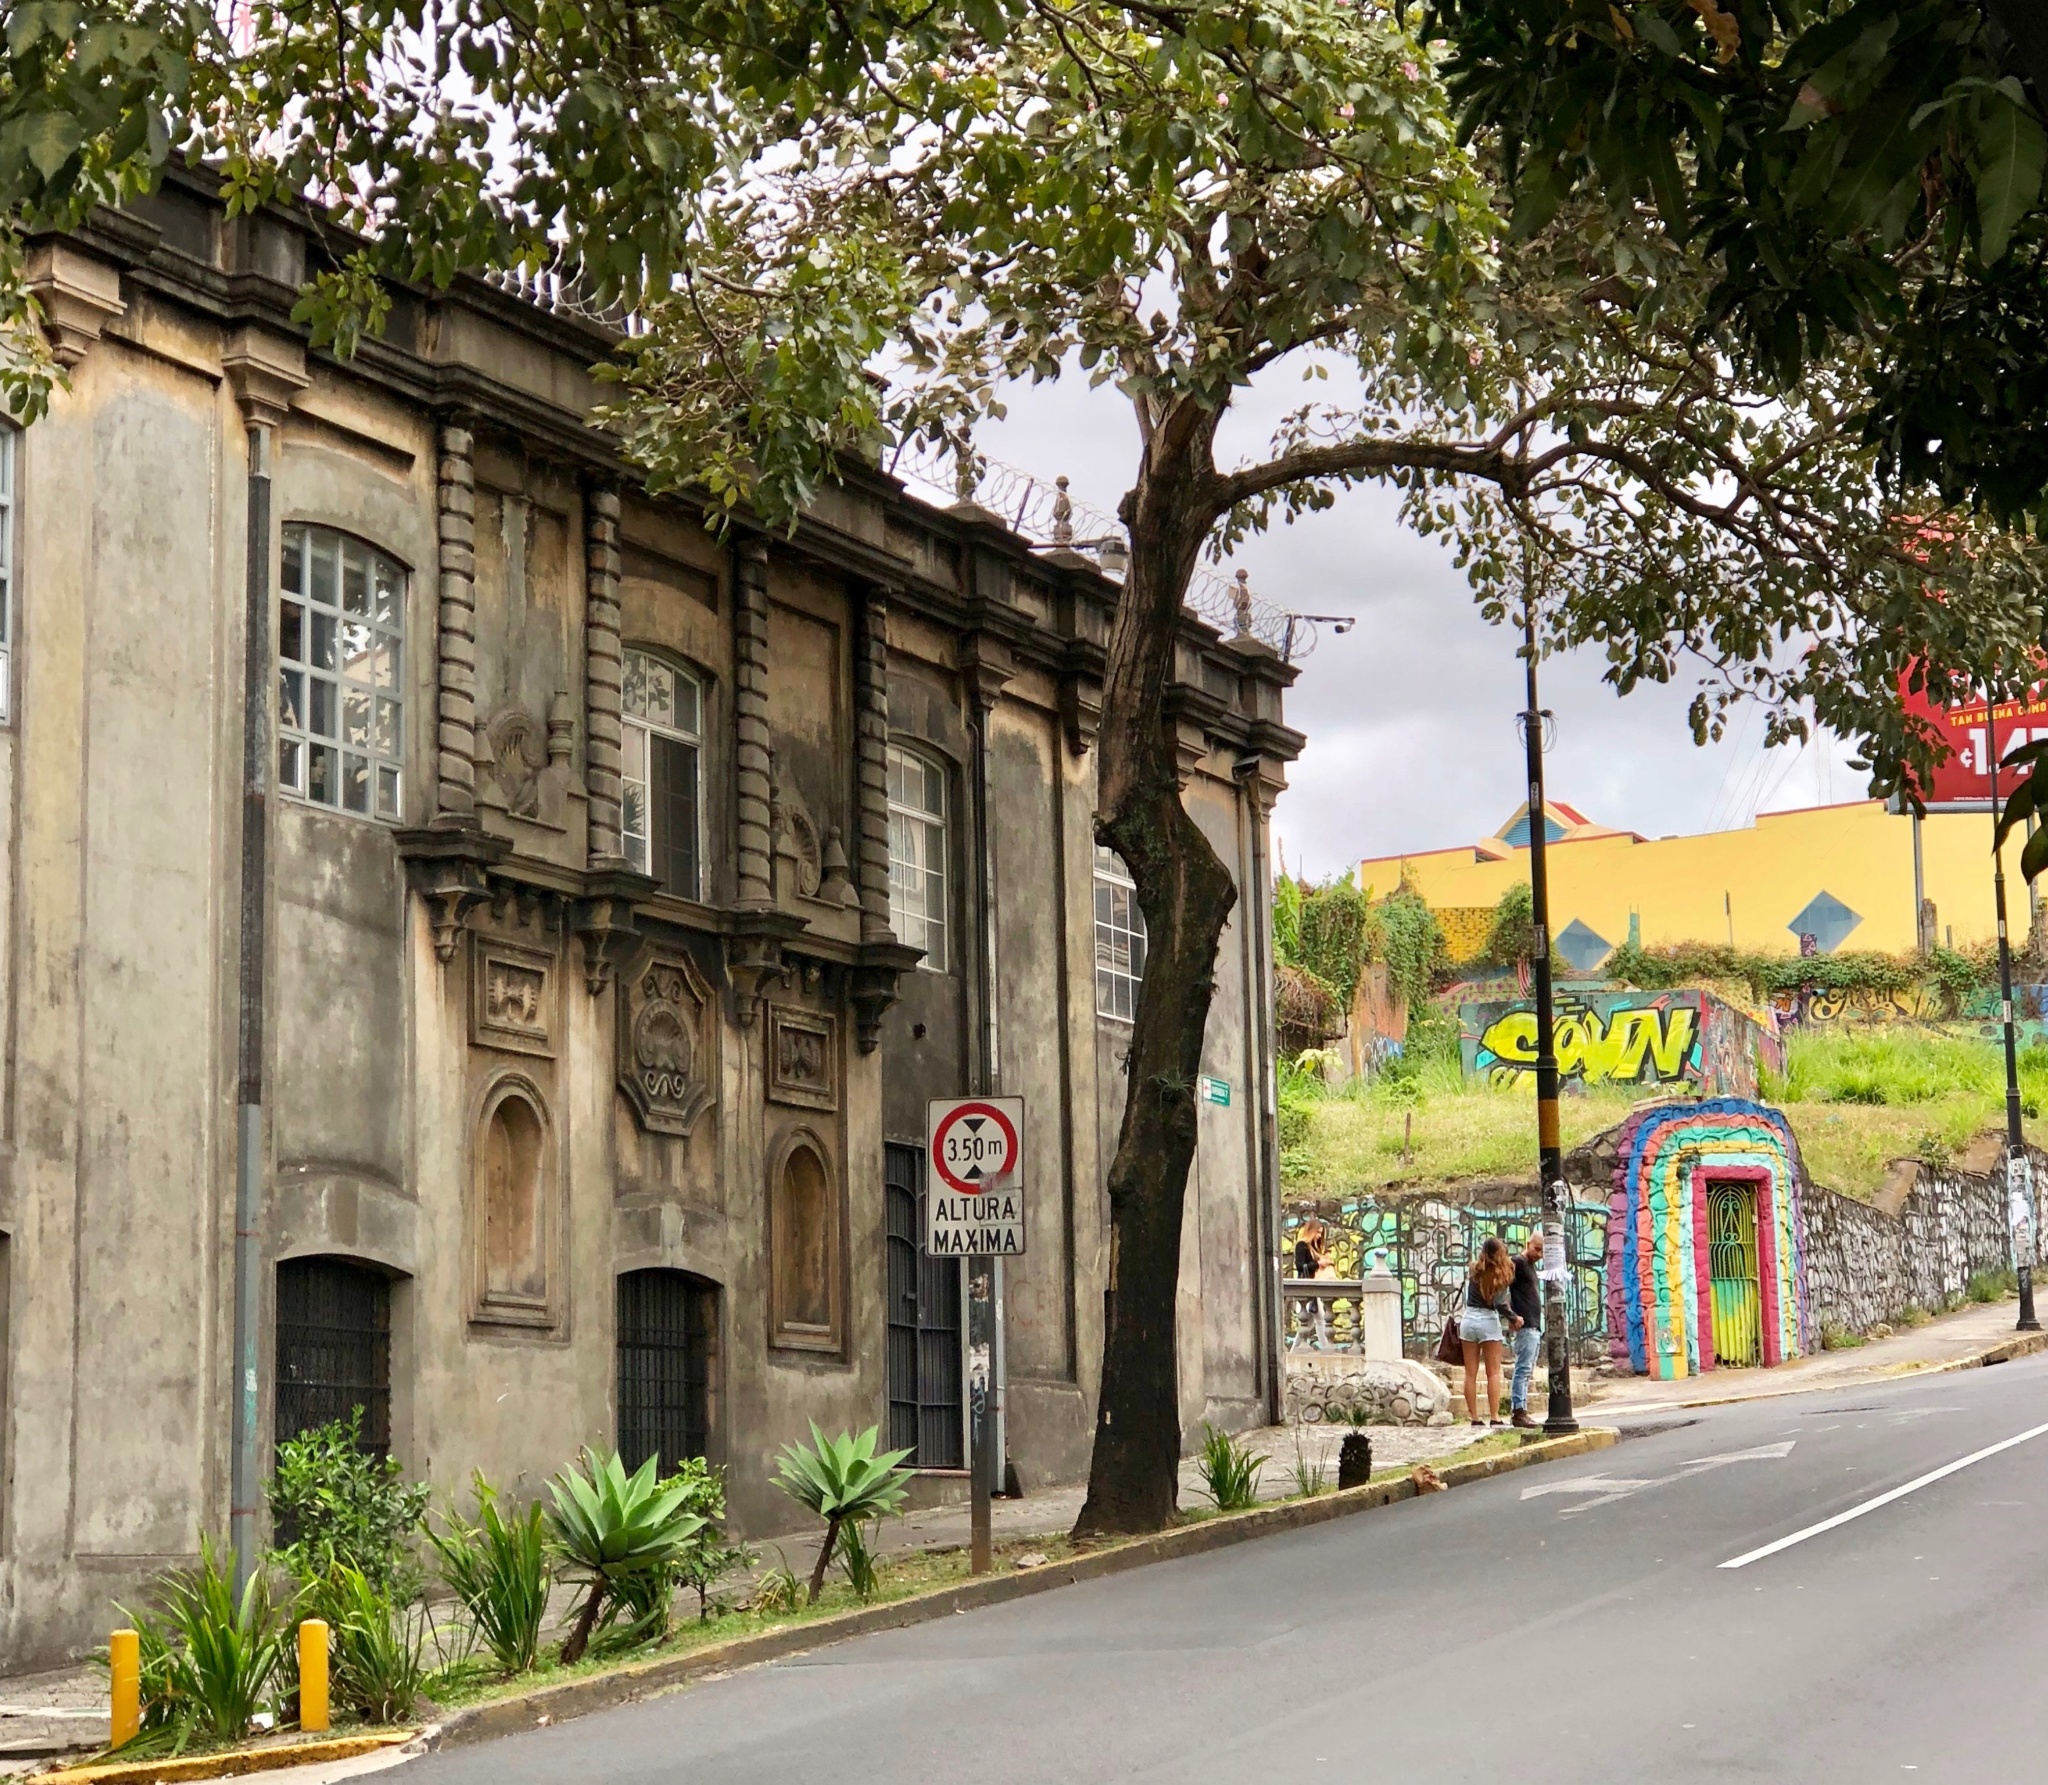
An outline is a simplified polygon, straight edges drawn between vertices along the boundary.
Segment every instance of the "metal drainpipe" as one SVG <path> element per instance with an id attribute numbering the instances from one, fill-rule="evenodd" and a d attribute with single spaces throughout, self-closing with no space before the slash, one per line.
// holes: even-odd
<path id="1" fill-rule="evenodd" d="M 260 1251 L 267 852 L 268 708 L 270 681 L 271 432 L 263 425 L 248 427 L 243 801 L 241 846 L 238 978 L 238 1093 L 234 1257 L 234 1391 L 232 1399 L 231 1526 L 237 1596 L 259 1565 L 258 1520 L 260 1489 L 258 1466 Z"/>

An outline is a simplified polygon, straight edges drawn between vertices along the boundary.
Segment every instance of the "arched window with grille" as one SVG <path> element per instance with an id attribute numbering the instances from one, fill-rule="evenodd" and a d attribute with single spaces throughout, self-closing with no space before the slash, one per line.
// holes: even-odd
<path id="1" fill-rule="evenodd" d="M 674 1269 L 648 1269 L 624 1273 L 617 1281 L 617 1446 L 629 1471 L 654 1455 L 661 1473 L 670 1473 L 684 1458 L 708 1454 L 718 1331 L 717 1286 L 700 1277 Z"/>
<path id="2" fill-rule="evenodd" d="M 276 1267 L 275 1435 L 281 1442 L 362 1409 L 361 1438 L 366 1451 L 388 1455 L 391 1439 L 391 1281 L 384 1273 L 344 1257 L 288 1259 Z"/>

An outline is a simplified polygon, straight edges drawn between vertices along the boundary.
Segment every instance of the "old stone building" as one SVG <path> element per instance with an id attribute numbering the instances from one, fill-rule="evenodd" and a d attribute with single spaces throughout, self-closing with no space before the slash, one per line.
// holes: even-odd
<path id="1" fill-rule="evenodd" d="M 979 509 L 927 506 L 881 473 L 849 474 L 791 534 L 709 533 L 688 501 L 649 499 L 586 414 L 609 331 L 527 294 L 468 279 L 446 294 L 395 291 L 389 330 L 346 365 L 309 351 L 288 316 L 316 246 L 290 213 L 228 221 L 205 182 L 180 176 L 155 198 L 35 250 L 33 272 L 71 386 L 33 427 L 4 436 L 4 1096 L 0 1659 L 19 1666 L 94 1640 L 114 1601 L 229 1528 L 235 1392 L 256 1396 L 260 1480 L 274 1438 L 361 1404 L 372 1440 L 451 1491 L 474 1470 L 529 1494 L 584 1443 L 724 1461 L 743 1529 L 787 1527 L 772 1457 L 807 1426 L 882 1426 L 944 1490 L 964 1461 L 960 1266 L 919 1254 L 920 1151 L 927 1097 L 991 1090 L 1027 1099 L 1029 1251 L 1006 1264 L 999 1324 L 1009 1460 L 1025 1488 L 1085 1469 L 1100 1351 L 1108 1163 L 1144 938 L 1125 879 L 1093 843 L 1093 724 L 1115 587 L 1083 556 L 1037 550 Z M 1246 892 L 1222 949 L 1182 1275 L 1182 1421 L 1256 1422 L 1276 1400 L 1265 819 L 1299 739 L 1280 717 L 1289 672 L 1267 648 L 1188 620 L 1172 696 L 1191 807 Z M 251 1378 L 236 1363 L 238 1131 L 254 1201 L 243 1256 Z"/>

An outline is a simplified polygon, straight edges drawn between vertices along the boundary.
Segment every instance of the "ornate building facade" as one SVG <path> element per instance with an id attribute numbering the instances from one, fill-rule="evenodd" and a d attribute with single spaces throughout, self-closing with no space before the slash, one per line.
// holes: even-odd
<path id="1" fill-rule="evenodd" d="M 880 472 L 848 473 L 791 533 L 709 532 L 688 500 L 649 498 L 588 415 L 605 327 L 480 281 L 394 296 L 389 331 L 345 364 L 309 351 L 289 312 L 318 244 L 288 212 L 229 220 L 205 183 L 180 176 L 151 200 L 35 250 L 34 278 L 71 383 L 42 421 L 4 438 L 6 689 L 0 1311 L 4 1332 L 0 1659 L 26 1665 L 96 1639 L 114 1601 L 227 1531 L 235 1491 L 233 1396 L 254 1397 L 260 1483 L 274 1439 L 361 1405 L 367 1438 L 452 1492 L 476 1469 L 524 1496 L 588 1444 L 725 1463 L 738 1525 L 759 1534 L 793 1522 L 770 1480 L 775 1453 L 808 1426 L 882 1426 L 944 1493 L 960 1491 L 965 1362 L 960 1265 L 920 1254 L 920 1146 L 928 1097 L 989 1090 L 1027 1099 L 1029 1251 L 1005 1266 L 997 1329 L 1008 1459 L 1025 1489 L 1085 1469 L 1100 1356 L 1110 1157 L 1144 936 L 1126 878 L 1093 841 L 1093 725 L 1116 586 L 1076 553 L 1038 551 L 980 509 L 924 505 Z M 1190 806 L 1245 890 L 1221 953 L 1181 1279 L 1181 1418 L 1245 1426 L 1277 1399 L 1266 816 L 1301 740 L 1281 718 L 1289 671 L 1268 648 L 1188 619 L 1171 696 Z"/>

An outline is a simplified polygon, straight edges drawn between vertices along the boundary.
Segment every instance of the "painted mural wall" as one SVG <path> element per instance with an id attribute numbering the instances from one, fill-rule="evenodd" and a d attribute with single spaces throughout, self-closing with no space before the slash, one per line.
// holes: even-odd
<path id="1" fill-rule="evenodd" d="M 1697 1375 L 1721 1362 L 1715 1336 L 1733 1324 L 1727 1302 L 1740 1274 L 1723 1263 L 1726 1248 L 1736 1244 L 1720 1227 L 1720 1199 L 1732 1192 L 1746 1199 L 1751 1216 L 1745 1261 L 1757 1304 L 1745 1316 L 1754 1323 L 1759 1355 L 1749 1359 L 1768 1366 L 1811 1350 L 1816 1341 L 1804 1260 L 1806 1241 L 1796 1143 L 1783 1113 L 1750 1100 L 1731 1097 L 1653 1107 L 1636 1113 L 1618 1131 L 1607 1240 L 1606 1285 L 1610 1352 L 1616 1368 L 1670 1380 Z"/>
<path id="2" fill-rule="evenodd" d="M 1781 1045 L 1766 1012 L 1761 1021 L 1706 991 L 1579 990 L 1566 986 L 1556 996 L 1555 1043 L 1562 1080 L 1589 1086 L 1694 1087 L 1709 1094 L 1755 1096 L 1760 1067 L 1782 1070 Z M 1461 1057 L 1465 1073 L 1504 1088 L 1535 1072 L 1536 1020 L 1533 1004 L 1519 997 L 1464 1001 L 1459 1007 Z"/>

